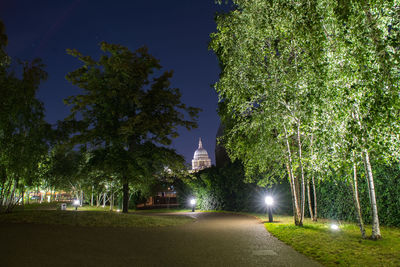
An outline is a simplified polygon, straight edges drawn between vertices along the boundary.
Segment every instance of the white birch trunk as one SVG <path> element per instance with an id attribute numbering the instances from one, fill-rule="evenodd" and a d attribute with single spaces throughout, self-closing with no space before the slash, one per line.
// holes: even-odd
<path id="1" fill-rule="evenodd" d="M 313 142 L 314 136 L 312 132 L 311 137 L 311 158 L 312 156 L 311 170 L 312 176 L 311 174 L 312 188 L 313 192 L 314 208 L 314 212 L 312 218 L 313 221 L 317 221 L 317 200 L 315 183 L 314 174 L 314 161 L 313 156 L 314 158 L 313 146 Z M 310 200 L 310 195 L 309 198 Z M 315 126 L 315 123 L 314 124 Z"/>
<path id="2" fill-rule="evenodd" d="M 380 239 L 381 237 L 379 222 L 378 211 L 376 200 L 374 184 L 373 175 L 368 153 L 367 149 L 364 149 L 363 157 L 365 166 L 367 171 L 367 176 L 369 187 L 371 205 L 372 215 L 372 233 L 371 238 L 374 239 Z"/>
<path id="3" fill-rule="evenodd" d="M 286 127 L 284 127 L 285 133 L 285 139 L 287 148 L 288 162 L 288 172 L 291 186 L 292 198 L 294 210 L 294 215 L 295 225 L 302 226 L 301 214 L 298 200 L 298 196 L 297 192 L 298 192 L 296 185 L 295 178 L 293 174 L 292 165 L 292 159 L 291 155 L 290 146 L 287 134 Z"/>
<path id="4" fill-rule="evenodd" d="M 304 219 L 305 201 L 305 182 L 304 169 L 302 163 L 302 146 L 300 132 L 300 121 L 298 121 L 297 128 L 297 135 L 298 147 L 299 161 L 299 165 L 301 173 L 301 223 L 302 223 Z"/>
<path id="5" fill-rule="evenodd" d="M 308 204 L 310 216 L 310 217 L 314 222 L 314 217 L 312 207 L 311 197 L 310 188 L 310 183 L 308 179 L 307 181 L 307 190 Z"/>
<path id="6" fill-rule="evenodd" d="M 357 168 L 354 155 L 354 151 L 353 153 L 353 183 L 351 183 L 351 187 L 353 195 L 353 199 L 356 210 L 356 212 L 358 223 L 362 237 L 362 238 L 366 238 L 365 229 L 362 216 L 361 210 L 358 193 L 357 171 Z"/>

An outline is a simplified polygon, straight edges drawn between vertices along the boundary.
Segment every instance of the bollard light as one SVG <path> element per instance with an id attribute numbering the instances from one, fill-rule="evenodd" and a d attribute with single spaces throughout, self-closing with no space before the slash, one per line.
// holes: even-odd
<path id="1" fill-rule="evenodd" d="M 196 201 L 193 197 L 190 201 L 190 203 L 192 207 L 192 212 L 196 211 L 195 210 L 195 207 Z"/>
<path id="2" fill-rule="evenodd" d="M 265 204 L 267 205 L 267 209 L 269 220 L 269 222 L 273 222 L 272 207 L 272 206 L 274 202 L 273 198 L 270 196 L 266 196 L 265 199 Z"/>
<path id="3" fill-rule="evenodd" d="M 336 224 L 332 224 L 331 223 L 330 228 L 335 231 L 339 230 L 339 226 Z"/>

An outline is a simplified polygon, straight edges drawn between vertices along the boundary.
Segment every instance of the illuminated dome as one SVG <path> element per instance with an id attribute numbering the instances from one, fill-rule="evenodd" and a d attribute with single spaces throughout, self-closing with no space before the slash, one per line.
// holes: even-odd
<path id="1" fill-rule="evenodd" d="M 196 171 L 211 167 L 211 161 L 206 150 L 203 147 L 202 142 L 200 137 L 199 141 L 199 145 L 197 150 L 195 151 L 194 156 L 192 162 L 192 170 Z"/>
<path id="2" fill-rule="evenodd" d="M 202 143 L 200 138 L 199 144 L 199 148 L 195 151 L 193 159 L 209 158 L 208 157 L 208 152 L 202 147 Z"/>

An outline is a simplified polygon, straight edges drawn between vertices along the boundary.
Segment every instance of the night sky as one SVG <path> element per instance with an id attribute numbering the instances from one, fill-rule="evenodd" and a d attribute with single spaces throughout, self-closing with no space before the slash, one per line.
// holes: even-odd
<path id="1" fill-rule="evenodd" d="M 214 153 L 216 132 L 219 124 L 219 119 L 216 111 L 218 98 L 212 86 L 218 80 L 219 70 L 217 59 L 213 52 L 208 50 L 209 35 L 217 29 L 214 20 L 215 13 L 228 7 L 215 5 L 214 0 L 184 1 L 170 1 L 160 0 L 142 1 L 58 0 L 40 1 L 0 0 L 0 19 L 4 22 L 9 40 L 7 50 L 9 57 L 30 60 L 36 57 L 43 58 L 49 76 L 48 80 L 41 84 L 38 98 L 45 103 L 47 121 L 53 124 L 69 115 L 69 108 L 61 100 L 80 91 L 65 80 L 65 75 L 81 66 L 79 61 L 65 52 L 67 48 L 74 48 L 84 54 L 98 58 L 100 54 L 99 43 L 103 41 L 124 45 L 132 51 L 144 45 L 148 47 L 150 53 L 160 60 L 163 70 L 175 70 L 171 86 L 180 89 L 183 95 L 182 101 L 188 105 L 202 108 L 199 118 L 199 127 L 191 131 L 181 129 L 179 138 L 175 139 L 172 146 L 190 163 L 198 143 L 198 138 L 202 136 L 204 148 L 208 151 L 213 163 L 215 163 Z"/>

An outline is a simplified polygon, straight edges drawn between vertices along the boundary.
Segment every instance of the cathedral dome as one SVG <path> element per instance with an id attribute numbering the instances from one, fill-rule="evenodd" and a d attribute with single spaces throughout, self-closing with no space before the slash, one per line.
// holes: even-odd
<path id="1" fill-rule="evenodd" d="M 200 137 L 199 142 L 199 144 L 198 149 L 194 152 L 194 156 L 192 162 L 192 170 L 196 171 L 202 169 L 211 167 L 211 161 L 208 155 L 208 153 L 203 147 L 202 142 Z"/>
<path id="2" fill-rule="evenodd" d="M 195 159 L 208 158 L 208 152 L 203 148 L 199 148 L 195 151 L 194 156 L 193 158 Z"/>

